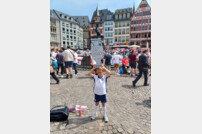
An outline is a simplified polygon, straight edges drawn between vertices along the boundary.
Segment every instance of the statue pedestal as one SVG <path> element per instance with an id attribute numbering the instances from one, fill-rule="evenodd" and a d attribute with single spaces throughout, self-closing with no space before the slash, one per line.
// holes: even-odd
<path id="1" fill-rule="evenodd" d="M 95 59 L 96 65 L 95 63 L 96 68 L 100 67 L 102 65 L 100 64 L 102 57 L 103 59 L 104 53 L 104 51 L 102 46 L 102 42 L 101 38 L 97 38 L 95 39 L 91 39 L 91 54 L 94 61 Z"/>

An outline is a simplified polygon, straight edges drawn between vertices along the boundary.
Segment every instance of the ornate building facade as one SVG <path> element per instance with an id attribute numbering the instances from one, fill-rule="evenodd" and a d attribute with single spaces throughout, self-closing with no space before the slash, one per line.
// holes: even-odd
<path id="1" fill-rule="evenodd" d="M 128 8 L 124 9 L 117 9 L 114 14 L 114 42 L 115 45 L 127 45 L 129 44 L 130 28 L 130 21 L 132 14 L 133 13 L 132 8 Z"/>
<path id="2" fill-rule="evenodd" d="M 147 1 L 146 0 L 142 0 L 137 9 L 134 13 L 131 19 L 130 24 L 130 45 L 134 45 L 132 44 L 138 45 L 142 47 L 151 47 L 151 8 Z"/>

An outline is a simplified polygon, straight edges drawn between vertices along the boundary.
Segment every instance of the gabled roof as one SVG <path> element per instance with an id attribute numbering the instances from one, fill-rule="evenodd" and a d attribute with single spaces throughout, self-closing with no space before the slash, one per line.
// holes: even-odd
<path id="1" fill-rule="evenodd" d="M 149 9 L 150 11 L 151 9 L 151 8 L 147 1 L 148 0 L 142 0 L 139 5 L 135 12 L 133 14 L 131 18 L 131 19 L 134 18 L 135 14 L 139 11 L 140 11 L 142 7 L 145 8 L 145 7 Z"/>
<path id="2" fill-rule="evenodd" d="M 51 18 L 59 20 L 60 19 L 53 10 L 50 10 L 50 18 Z"/>
<path id="3" fill-rule="evenodd" d="M 61 11 L 54 10 L 53 11 L 57 16 L 60 20 L 69 21 L 75 23 L 77 23 L 78 25 L 78 23 L 74 18 L 69 15 L 65 13 L 59 12 Z"/>
<path id="4" fill-rule="evenodd" d="M 99 15 L 101 19 L 101 22 L 103 22 L 107 20 L 107 15 L 113 15 L 113 13 L 107 9 L 102 9 L 104 10 L 98 10 L 99 11 Z M 92 23 L 94 23 L 94 17 L 97 16 L 97 10 L 96 10 L 95 10 L 92 17 L 91 22 Z"/>
<path id="5" fill-rule="evenodd" d="M 142 0 L 139 5 L 136 11 L 139 11 L 141 7 L 142 9 L 143 6 L 151 9 L 150 5 L 148 4 L 147 0 Z"/>
<path id="6" fill-rule="evenodd" d="M 73 18 L 78 22 L 81 27 L 85 27 L 89 26 L 89 17 L 87 16 L 70 16 Z"/>
<path id="7" fill-rule="evenodd" d="M 128 13 L 132 13 L 132 8 L 125 8 L 123 9 L 119 9 L 115 10 L 115 14 L 119 14 Z"/>

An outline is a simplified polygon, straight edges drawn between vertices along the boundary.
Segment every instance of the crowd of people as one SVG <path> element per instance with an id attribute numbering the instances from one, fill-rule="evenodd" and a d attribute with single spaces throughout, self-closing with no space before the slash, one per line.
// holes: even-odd
<path id="1" fill-rule="evenodd" d="M 101 67 L 96 68 L 95 64 L 97 63 L 93 60 L 93 59 L 89 50 L 85 51 L 81 50 L 72 50 L 69 45 L 66 49 L 62 48 L 61 50 L 51 49 L 50 58 L 50 74 L 56 81 L 58 85 L 60 82 L 58 78 L 59 77 L 63 78 L 65 73 L 65 78 L 69 79 L 73 77 L 73 69 L 76 76 L 78 74 L 77 65 L 78 60 L 78 56 L 90 56 L 91 58 L 90 63 L 92 67 L 92 68 L 88 74 L 88 75 L 94 79 L 94 87 L 93 87 L 95 107 L 95 111 L 91 118 L 93 120 L 98 116 L 97 111 L 99 103 L 101 100 L 104 115 L 103 118 L 107 123 L 109 120 L 107 116 L 106 109 L 107 97 L 106 99 L 107 89 L 107 80 L 110 76 L 112 74 L 111 71 L 114 70 L 114 75 L 118 76 L 122 74 L 131 75 L 129 76 L 136 77 L 134 81 L 132 81 L 132 85 L 135 87 L 137 82 L 142 76 L 143 73 L 144 75 L 144 86 L 148 86 L 148 76 L 151 75 L 151 53 L 152 52 L 147 49 L 143 50 L 131 49 L 133 50 L 127 49 L 122 49 L 106 50 L 104 56 L 100 61 L 101 65 Z M 114 69 L 111 68 L 114 67 Z"/>
<path id="2" fill-rule="evenodd" d="M 141 50 L 143 49 L 124 49 L 118 48 L 114 49 L 106 50 L 104 56 L 101 60 L 101 65 L 106 67 L 107 69 L 111 71 L 113 67 L 114 73 L 114 75 L 120 75 L 124 74 L 139 78 L 143 74 L 145 74 L 145 81 L 146 79 L 146 75 L 147 77 L 152 74 L 151 73 L 151 53 L 152 52 L 147 49 Z M 68 79 L 73 77 L 73 75 L 77 76 L 78 74 L 77 65 L 78 67 L 78 57 L 91 56 L 91 61 L 90 61 L 92 68 L 96 63 L 92 58 L 90 50 L 85 50 L 87 51 L 81 50 L 71 49 L 69 45 L 66 50 L 64 47 L 60 50 L 55 49 L 51 49 L 50 57 L 51 63 L 51 75 L 56 81 L 59 85 L 59 81 L 58 77 L 64 78 L 64 77 Z M 141 59 L 141 55 L 145 55 L 144 60 Z M 145 69 L 143 70 L 147 70 L 147 73 L 141 69 L 140 68 L 144 67 Z M 135 84 L 137 80 L 133 82 L 133 86 Z M 142 62 L 146 62 L 144 64 L 144 66 Z M 147 85 L 147 81 L 146 84 L 144 85 Z M 146 56 L 146 61 L 145 59 Z M 74 70 L 74 75 L 73 73 Z"/>

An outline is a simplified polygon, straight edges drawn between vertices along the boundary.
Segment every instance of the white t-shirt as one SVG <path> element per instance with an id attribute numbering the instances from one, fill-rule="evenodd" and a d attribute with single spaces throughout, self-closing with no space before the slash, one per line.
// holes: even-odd
<path id="1" fill-rule="evenodd" d="M 78 63 L 78 54 L 76 53 L 74 53 L 75 58 L 73 63 Z"/>
<path id="2" fill-rule="evenodd" d="M 65 62 L 66 61 L 74 61 L 74 55 L 73 57 L 74 53 L 72 50 L 68 49 L 66 50 L 65 50 L 63 54 Z"/>
<path id="3" fill-rule="evenodd" d="M 114 64 L 119 64 L 121 59 L 121 56 L 119 55 L 114 55 L 113 60 L 114 58 Z"/>
<path id="4" fill-rule="evenodd" d="M 104 76 L 102 78 L 98 78 L 98 75 L 94 75 L 94 81 L 95 79 L 94 84 L 94 93 L 98 95 L 105 95 L 107 92 L 106 85 L 107 87 L 106 83 L 107 85 L 107 80 L 106 75 L 102 75 Z"/>
<path id="5" fill-rule="evenodd" d="M 51 52 L 51 56 L 54 58 L 56 58 L 57 53 L 53 52 Z"/>

